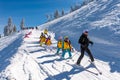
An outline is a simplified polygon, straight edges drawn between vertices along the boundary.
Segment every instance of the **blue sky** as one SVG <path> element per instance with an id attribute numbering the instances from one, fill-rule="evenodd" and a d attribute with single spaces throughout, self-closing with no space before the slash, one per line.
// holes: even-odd
<path id="1" fill-rule="evenodd" d="M 6 24 L 7 26 L 8 18 L 11 17 L 12 17 L 13 24 L 15 24 L 18 28 L 19 30 L 19 26 L 22 19 L 23 17 L 25 20 L 25 26 L 36 26 L 42 24 L 47 21 L 46 18 L 46 16 L 44 15 L 49 14 L 53 14 L 56 9 L 60 11 L 63 9 L 64 10 L 66 11 L 64 12 L 68 12 L 70 10 L 70 6 L 74 5 L 74 4 L 82 2 L 82 0 L 0 0 L 0 33 L 3 33 L 3 29 Z"/>

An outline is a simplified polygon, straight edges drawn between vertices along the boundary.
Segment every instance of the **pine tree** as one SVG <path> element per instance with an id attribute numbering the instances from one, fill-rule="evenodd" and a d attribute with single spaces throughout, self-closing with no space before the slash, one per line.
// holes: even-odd
<path id="1" fill-rule="evenodd" d="M 13 31 L 16 32 L 17 30 L 16 26 L 14 25 Z"/>
<path id="2" fill-rule="evenodd" d="M 66 15 L 65 14 L 63 9 L 62 12 L 62 16 Z"/>
<path id="3" fill-rule="evenodd" d="M 50 20 L 50 15 L 47 14 L 46 16 L 48 23 Z"/>
<path id="4" fill-rule="evenodd" d="M 12 23 L 12 19 L 11 16 L 8 20 L 8 27 L 9 33 L 10 35 L 13 31 L 13 27 L 14 27 Z"/>
<path id="5" fill-rule="evenodd" d="M 74 10 L 73 6 L 71 6 L 70 11 L 71 12 L 75 11 Z"/>
<path id="6" fill-rule="evenodd" d="M 56 19 L 60 17 L 58 10 L 56 10 L 54 14 L 54 19 Z"/>
<path id="7" fill-rule="evenodd" d="M 84 0 L 83 2 L 85 5 L 95 0 Z"/>
<path id="8" fill-rule="evenodd" d="M 77 3 L 74 8 L 74 10 L 76 10 L 80 8 L 80 7 Z"/>
<path id="9" fill-rule="evenodd" d="M 10 16 L 8 19 L 8 26 L 12 26 L 12 18 Z"/>
<path id="10" fill-rule="evenodd" d="M 4 36 L 8 36 L 8 30 L 6 25 L 4 28 Z"/>
<path id="11" fill-rule="evenodd" d="M 22 31 L 25 27 L 24 26 L 24 19 L 22 19 L 20 26 L 20 27 Z"/>
<path id="12" fill-rule="evenodd" d="M 7 36 L 11 34 L 12 32 L 13 34 L 13 29 L 14 27 L 12 23 L 12 18 L 10 18 L 12 17 L 8 18 L 8 22 L 7 26 L 4 27 L 4 35 Z"/>

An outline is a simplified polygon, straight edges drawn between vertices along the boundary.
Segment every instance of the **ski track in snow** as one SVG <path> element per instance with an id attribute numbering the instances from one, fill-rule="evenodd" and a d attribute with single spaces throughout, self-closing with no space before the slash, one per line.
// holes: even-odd
<path id="1" fill-rule="evenodd" d="M 47 47 L 40 47 L 38 42 L 39 40 L 39 33 L 41 33 L 41 31 L 39 31 L 33 30 L 31 36 L 30 34 L 30 38 L 25 38 L 23 42 L 19 44 L 22 44 L 18 50 L 19 54 L 15 54 L 18 55 L 19 55 L 18 57 L 20 58 L 16 59 L 15 59 L 17 56 L 14 56 L 11 63 L 7 68 L 5 71 L 1 72 L 2 78 L 0 79 L 3 79 L 3 77 L 7 77 L 7 79 L 26 80 L 61 80 L 77 80 L 81 78 L 85 80 L 89 80 L 90 78 L 94 80 L 115 80 L 119 79 L 119 74 L 115 73 L 110 73 L 109 70 L 109 65 L 108 63 L 97 60 L 96 61 L 96 66 L 104 73 L 101 75 L 95 75 L 94 73 L 97 73 L 98 73 L 96 69 L 93 67 L 88 65 L 90 63 L 85 61 L 89 59 L 88 58 L 86 55 L 85 58 L 83 60 L 82 65 L 87 66 L 85 67 L 90 66 L 85 70 L 77 68 L 75 68 L 67 64 L 67 63 L 71 64 L 75 64 L 77 57 L 78 59 L 79 54 L 75 52 L 75 53 L 72 54 L 76 54 L 73 58 L 73 60 L 68 59 L 64 60 L 61 59 L 60 56 L 55 55 L 56 49 L 52 49 L 54 50 L 52 52 L 48 50 L 44 49 Z M 22 76 L 23 75 L 24 75 L 23 78 L 18 78 L 13 72 L 15 71 L 12 71 L 11 67 L 8 67 L 14 65 L 12 66 L 18 65 L 15 70 L 18 70 Z M 52 37 L 53 42 L 55 42 L 53 33 L 52 32 L 53 37 Z M 51 45 L 54 47 L 55 47 L 56 44 Z M 19 41 L 17 38 L 15 41 Z M 31 70 L 34 70 L 34 74 L 33 76 L 33 71 Z M 37 75 L 37 78 L 35 78 L 35 75 Z M 68 56 L 66 53 L 66 57 Z M 51 34 L 50 31 L 49 34 Z M 21 60 L 20 62 L 18 61 Z M 7 56 L 9 56 L 8 54 Z M 91 72 L 95 72 L 93 73 Z M 9 49 L 8 50 L 9 52 Z M 21 58 L 20 56 L 21 55 Z M 22 64 L 19 64 L 20 63 Z M 88 64 L 85 64 L 86 63 Z"/>
<path id="2" fill-rule="evenodd" d="M 3 48 L 2 51 L 3 60 L 4 59 L 9 59 L 9 63 L 7 66 L 6 64 L 8 64 L 4 62 L 1 62 L 2 65 L 3 63 L 5 64 L 6 66 L 6 68 L 2 69 L 2 67 L 0 67 L 1 72 L 0 76 L 1 75 L 0 79 L 6 79 L 27 80 L 76 80 L 79 78 L 83 79 L 84 80 L 89 80 L 90 78 L 93 80 L 116 80 L 118 79 L 120 74 L 114 73 L 112 73 L 108 70 L 110 70 L 109 64 L 105 62 L 98 60 L 96 60 L 96 66 L 104 73 L 101 75 L 96 75 L 93 73 L 98 73 L 96 69 L 94 67 L 90 66 L 89 66 L 89 62 L 87 62 L 88 58 L 86 55 L 84 59 L 83 60 L 82 65 L 87 67 L 88 65 L 89 67 L 85 70 L 77 68 L 75 68 L 67 64 L 67 63 L 71 64 L 75 64 L 76 61 L 79 56 L 79 53 L 77 52 L 71 53 L 73 54 L 73 58 L 71 61 L 70 59 L 66 60 L 62 60 L 60 57 L 60 56 L 55 55 L 56 51 L 56 49 L 53 49 L 53 51 L 46 50 L 46 46 L 40 47 L 39 44 L 39 38 L 41 31 L 32 30 L 32 34 L 28 37 L 30 38 L 24 38 L 24 40 L 22 40 L 22 35 L 18 35 L 20 36 L 14 40 L 12 44 L 12 41 L 9 47 L 8 45 L 8 48 L 5 48 L 6 51 L 11 53 L 5 56 L 3 54 L 5 54 L 5 52 Z M 54 39 L 55 35 L 52 33 L 50 32 L 48 33 L 52 35 L 52 42 L 54 42 L 55 43 L 51 46 L 55 48 L 56 46 L 56 40 Z M 16 70 L 20 71 L 19 72 L 17 76 L 16 73 L 13 72 Z M 18 75 L 22 75 L 23 77 L 24 78 L 19 78 Z M 18 48 L 17 51 L 14 49 L 12 48 Z M 35 79 L 35 75 L 37 75 L 37 76 Z M 66 57 L 68 56 L 66 53 Z M 14 66 L 13 68 L 10 66 Z M 10 59 L 11 57 L 13 58 L 11 59 Z M 12 51 L 10 50 L 13 49 Z M 14 54 L 17 53 L 19 54 Z M 34 75 L 33 73 L 34 70 Z M 21 43 L 21 47 L 20 45 Z M 11 56 L 15 56 L 13 57 Z M 2 60 L 1 58 L 0 60 Z M 3 71 L 1 70 L 5 70 Z M 20 44 L 17 44 L 18 43 Z M 20 62 L 17 62 L 18 61 Z M 3 66 L 4 68 L 4 65 Z"/>
<path id="3" fill-rule="evenodd" d="M 92 2 L 78 10 L 65 16 L 58 19 L 42 25 L 40 26 L 40 30 L 27 30 L 16 34 L 6 37 L 0 39 L 0 80 L 119 80 L 120 78 L 120 72 L 119 67 L 120 69 L 119 48 L 119 35 L 118 37 L 120 27 L 119 26 L 119 3 L 116 3 L 117 0 L 100 0 L 97 2 Z M 60 56 L 55 55 L 56 51 L 56 46 L 57 40 L 56 42 L 55 37 L 57 38 L 58 36 L 63 35 L 63 36 L 68 35 L 72 40 L 76 48 L 77 44 L 76 41 L 79 36 L 75 35 L 78 34 L 83 31 L 82 30 L 87 28 L 89 26 L 95 26 L 88 29 L 92 31 L 89 33 L 97 33 L 92 36 L 93 41 L 95 41 L 95 45 L 91 48 L 90 48 L 95 54 L 95 63 L 97 67 L 102 73 L 102 75 L 96 75 L 94 74 L 99 72 L 92 66 L 90 64 L 87 60 L 89 60 L 88 56 L 84 56 L 84 57 L 81 64 L 82 65 L 87 68 L 86 69 L 86 70 L 72 67 L 71 64 L 75 64 L 80 54 L 80 52 L 74 51 L 76 52 L 72 52 L 73 57 L 72 60 L 68 59 L 64 60 L 60 58 Z M 39 45 L 39 37 L 41 33 L 41 30 L 45 29 L 46 28 L 47 28 L 56 33 L 50 32 L 48 33 L 51 35 L 53 44 L 52 45 L 53 49 L 51 52 L 44 44 L 42 48 Z M 31 31 L 32 31 L 32 35 L 27 35 L 30 37 L 28 38 L 24 38 L 23 34 L 24 35 L 30 32 Z M 104 13 L 100 14 L 97 20 L 95 15 L 97 15 L 102 12 Z M 110 26 L 111 31 L 107 28 L 102 28 L 106 26 Z M 113 6 L 109 8 L 110 5 L 114 5 L 111 3 L 117 4 L 117 6 Z M 110 25 L 115 25 L 118 24 L 117 26 L 113 27 Z M 66 57 L 67 59 L 68 55 L 66 52 Z M 115 34 L 112 33 L 112 31 L 115 31 Z M 105 33 L 100 33 L 103 31 Z M 108 37 L 106 37 L 102 36 L 104 35 Z M 73 28 L 76 27 L 76 29 Z M 98 29 L 96 28 L 99 27 Z M 60 35 L 57 34 L 59 33 Z"/>
<path id="4" fill-rule="evenodd" d="M 10 41 L 9 37 L 4 39 L 5 40 L 1 40 L 4 42 L 0 42 L 3 44 L 1 45 L 5 44 L 8 46 L 4 46 L 1 48 L 4 48 L 0 50 L 0 59 L 1 57 L 0 62 L 0 73 L 2 69 L 3 70 L 5 67 L 6 69 L 6 66 L 10 64 L 9 60 L 11 56 L 12 57 L 14 54 L 15 53 L 16 53 L 19 46 L 20 46 L 19 41 L 21 44 L 22 40 L 22 35 L 18 34 L 20 35 L 16 35 L 11 38 L 11 39 Z M 15 43 L 15 44 L 14 45 L 14 43 Z"/>

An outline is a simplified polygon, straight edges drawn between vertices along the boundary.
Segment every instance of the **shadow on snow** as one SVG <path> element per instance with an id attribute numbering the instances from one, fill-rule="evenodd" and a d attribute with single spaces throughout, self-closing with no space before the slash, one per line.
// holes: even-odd
<path id="1" fill-rule="evenodd" d="M 93 68 L 95 67 L 91 65 L 88 66 L 86 68 L 74 67 L 69 71 L 66 71 L 62 72 L 59 74 L 58 74 L 51 77 L 58 80 L 62 80 L 65 79 L 70 80 L 73 76 L 75 74 L 80 73 L 84 71 L 85 71 L 92 74 L 97 74 L 91 71 L 86 69 Z M 52 78 L 50 77 L 49 77 L 44 80 L 50 80 Z"/>
<path id="2" fill-rule="evenodd" d="M 17 52 L 19 47 L 21 46 L 21 42 L 23 41 L 22 38 L 22 36 L 19 37 L 5 48 L 4 49 L 0 51 L 0 72 L 6 68 L 10 63 L 10 60 L 9 59 Z"/>

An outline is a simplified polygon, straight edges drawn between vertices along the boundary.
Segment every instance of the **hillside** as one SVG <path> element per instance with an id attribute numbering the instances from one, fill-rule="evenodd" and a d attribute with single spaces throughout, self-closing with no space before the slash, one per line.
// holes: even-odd
<path id="1" fill-rule="evenodd" d="M 77 60 L 80 54 L 81 53 L 76 51 L 72 52 L 73 57 L 71 58 L 73 59 L 65 59 L 60 58 L 60 56 L 55 55 L 56 51 L 56 40 L 54 39 L 55 35 L 53 32 L 49 32 L 49 35 L 51 35 L 52 42 L 53 44 L 51 45 L 52 49 L 52 51 L 50 51 L 45 45 L 41 46 L 43 47 L 39 46 L 39 36 L 42 31 L 40 30 L 29 30 L 31 31 L 26 31 L 19 33 L 19 35 L 17 39 L 16 35 L 12 35 L 13 38 L 9 40 L 11 44 L 5 44 L 8 45 L 8 46 L 0 51 L 1 58 L 0 59 L 0 65 L 1 63 L 0 72 L 0 80 L 80 80 L 78 79 L 87 80 L 118 80 L 120 77 L 119 72 L 111 72 L 114 68 L 111 68 L 109 64 L 109 62 L 105 62 L 101 60 L 97 59 L 95 59 L 95 63 L 97 67 L 102 73 L 102 75 L 99 74 L 99 73 L 93 65 L 88 62 L 89 58 L 86 56 L 84 56 L 84 58 L 82 61 L 81 65 L 85 67 L 86 68 L 75 67 L 73 66 Z M 29 33 L 30 32 L 32 33 L 25 38 L 24 35 Z M 66 54 L 65 58 L 69 57 L 68 56 L 68 54 Z M 119 64 L 115 64 L 118 66 L 119 66 Z M 106 59 L 109 57 L 105 57 Z M 120 68 L 115 68 L 117 69 L 119 69 Z M 5 55 L 3 55 L 4 52 Z M 111 63 L 114 64 L 114 63 L 115 62 Z M 2 56 L 1 54 L 2 53 Z"/>
<path id="2" fill-rule="evenodd" d="M 50 22 L 44 24 L 39 26 L 39 30 L 32 29 L 30 30 L 25 30 L 20 32 L 6 37 L 0 38 L 0 80 L 119 80 L 120 76 L 120 53 L 119 55 L 120 49 L 120 29 L 119 25 L 120 5 L 120 0 L 99 0 L 92 2 L 87 5 L 84 6 L 78 10 L 62 17 Z M 85 29 L 89 30 L 89 38 L 94 42 L 93 46 L 89 46 L 90 49 L 95 59 L 95 64 L 99 71 L 89 62 L 89 58 L 86 53 L 86 56 L 85 54 L 83 61 L 82 59 L 81 65 L 85 67 L 83 68 L 73 66 L 76 62 L 80 54 L 80 50 L 78 42 L 79 37 Z M 59 36 L 68 36 L 70 39 L 73 46 L 76 50 L 75 49 L 72 53 L 72 59 L 63 59 L 59 56 L 55 55 L 57 42 Z M 41 33 L 46 27 L 49 31 L 48 34 L 51 35 L 52 45 L 51 44 L 52 50 L 48 49 L 47 45 L 40 46 L 39 42 L 39 38 Z M 67 58 L 69 54 L 66 54 L 65 58 Z M 26 37 L 25 36 L 26 34 L 30 34 Z M 102 75 L 98 73 L 101 71 Z"/>
<path id="3" fill-rule="evenodd" d="M 62 36 L 66 36 L 66 34 L 70 38 L 73 45 L 77 50 L 80 50 L 79 47 L 78 41 L 79 37 L 85 29 L 89 30 L 89 38 L 94 42 L 94 46 L 90 47 L 94 55 L 94 57 L 98 59 L 103 61 L 108 62 L 111 68 L 111 72 L 120 72 L 120 66 L 118 66 L 118 64 L 120 65 L 120 53 L 119 55 L 120 49 L 120 23 L 120 0 L 98 0 L 93 2 L 92 2 L 87 5 L 84 6 L 78 10 L 65 16 L 55 20 L 39 26 L 40 30 L 42 28 L 48 28 L 49 30 L 54 32 L 56 36 L 55 38 L 58 39 L 58 37 L 62 35 Z"/>

